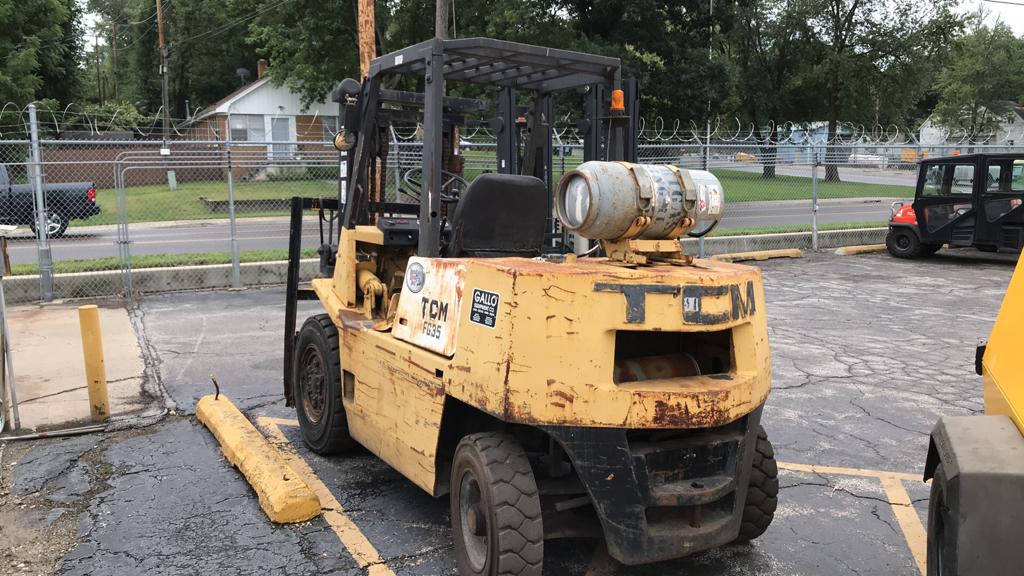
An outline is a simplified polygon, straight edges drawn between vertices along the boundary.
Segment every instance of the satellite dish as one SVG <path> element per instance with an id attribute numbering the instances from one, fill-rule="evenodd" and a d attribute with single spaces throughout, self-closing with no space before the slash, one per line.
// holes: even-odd
<path id="1" fill-rule="evenodd" d="M 242 67 L 236 69 L 235 73 L 240 79 L 243 84 L 247 82 L 251 76 L 251 72 L 249 69 Z"/>

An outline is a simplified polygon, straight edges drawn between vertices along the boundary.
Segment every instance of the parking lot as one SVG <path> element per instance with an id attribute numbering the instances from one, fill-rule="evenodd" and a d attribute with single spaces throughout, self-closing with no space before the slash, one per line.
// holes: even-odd
<path id="1" fill-rule="evenodd" d="M 142 324 L 150 376 L 161 385 L 172 413 L 156 425 L 108 434 L 5 444 L 0 455 L 0 574 L 454 574 L 447 500 L 434 500 L 367 452 L 327 459 L 308 453 L 299 438 L 294 412 L 284 407 L 280 383 L 284 289 L 276 288 L 236 292 L 177 293 L 144 298 L 133 313 Z M 757 574 L 922 575 L 928 486 L 920 480 L 930 431 L 938 417 L 982 412 L 981 379 L 974 374 L 974 346 L 988 334 L 1012 271 L 1012 259 L 959 249 L 924 261 L 900 261 L 883 254 L 842 257 L 824 254 L 757 264 L 764 269 L 774 380 L 763 421 L 780 462 L 779 508 L 769 532 L 751 544 L 731 546 L 672 563 L 640 567 L 621 567 L 607 557 L 600 542 L 584 540 L 549 541 L 545 545 L 545 575 Z M 210 376 L 286 455 L 320 495 L 324 516 L 299 525 L 275 526 L 267 520 L 245 480 L 224 459 L 217 443 L 193 415 L 196 399 L 212 391 Z M 303 303 L 303 312 L 317 312 L 316 303 Z"/>

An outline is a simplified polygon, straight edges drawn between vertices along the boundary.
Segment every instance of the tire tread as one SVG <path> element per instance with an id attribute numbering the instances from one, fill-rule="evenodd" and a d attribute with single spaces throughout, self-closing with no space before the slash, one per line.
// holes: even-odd
<path id="1" fill-rule="evenodd" d="M 765 532 L 773 520 L 777 508 L 779 487 L 778 478 L 778 470 L 774 455 L 774 450 L 763 427 L 759 427 L 744 507 L 741 526 L 737 542 L 746 542 L 757 538 Z"/>
<path id="2" fill-rule="evenodd" d="M 498 432 L 485 432 L 468 435 L 461 440 L 460 445 L 471 444 L 482 458 L 488 474 L 487 478 L 479 479 L 488 481 L 494 501 L 498 547 L 496 574 L 500 576 L 541 576 L 543 563 L 543 531 L 539 492 L 528 458 L 516 439 L 510 435 Z"/>

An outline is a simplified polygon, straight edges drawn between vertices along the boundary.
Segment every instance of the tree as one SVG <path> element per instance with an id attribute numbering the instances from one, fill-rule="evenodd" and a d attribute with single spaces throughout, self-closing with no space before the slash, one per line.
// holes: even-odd
<path id="1" fill-rule="evenodd" d="M 319 101 L 327 95 L 342 78 L 358 76 L 358 49 L 356 7 L 356 0 L 343 0 L 325 3 L 318 0 L 292 0 L 284 5 L 278 0 L 250 0 L 247 10 L 256 15 L 249 27 L 249 42 L 258 47 L 269 58 L 271 79 L 279 84 L 284 84 L 301 95 L 304 103 Z M 378 1 L 377 22 L 378 31 L 387 26 L 385 5 Z M 432 30 L 432 26 L 421 24 L 423 30 Z"/>
<path id="2" fill-rule="evenodd" d="M 74 0 L 0 0 L 0 103 L 12 102 L 24 104 L 40 98 L 55 97 L 66 103 L 76 96 L 77 68 L 81 53 L 79 22 L 80 13 Z"/>
<path id="3" fill-rule="evenodd" d="M 712 116 L 732 108 L 733 76 L 728 62 L 720 56 L 720 49 L 713 50 L 716 56 L 709 58 L 709 47 L 730 32 L 735 14 L 735 5 L 729 1 L 716 3 L 712 13 L 710 0 L 567 0 L 564 6 L 577 31 L 579 48 L 623 58 L 624 74 L 638 77 L 641 87 L 641 112 L 648 117 L 661 116 L 667 118 L 698 122 L 707 119 L 709 101 Z"/>
<path id="4" fill-rule="evenodd" d="M 804 32 L 807 44 L 805 53 L 816 55 L 806 88 L 819 95 L 813 110 L 824 115 L 828 125 L 828 140 L 834 142 L 838 134 L 839 120 L 872 123 L 902 123 L 904 116 L 926 92 L 934 77 L 950 39 L 962 30 L 963 18 L 953 12 L 954 0 L 935 0 L 928 2 L 913 0 L 802 0 L 802 10 L 806 17 Z M 838 168 L 834 162 L 837 152 L 834 146 L 826 156 L 826 180 L 839 180 Z"/>
<path id="5" fill-rule="evenodd" d="M 954 44 L 952 61 L 939 75 L 937 83 L 940 99 L 935 111 L 936 116 L 943 125 L 965 131 L 975 143 L 981 136 L 994 130 L 1011 112 L 1012 101 L 1024 96 L 1024 39 L 1015 37 L 1011 29 L 1002 22 L 987 28 L 978 18 L 972 31 Z"/>
<path id="6" fill-rule="evenodd" d="M 797 0 L 754 0 L 738 6 L 735 26 L 728 40 L 728 55 L 736 68 L 737 80 L 737 116 L 752 124 L 756 139 L 767 145 L 762 148 L 764 178 L 775 178 L 775 155 L 779 126 L 787 121 L 806 121 L 808 91 L 802 86 L 808 62 L 813 61 L 813 56 L 802 52 L 808 48 L 802 23 L 806 19 Z"/>

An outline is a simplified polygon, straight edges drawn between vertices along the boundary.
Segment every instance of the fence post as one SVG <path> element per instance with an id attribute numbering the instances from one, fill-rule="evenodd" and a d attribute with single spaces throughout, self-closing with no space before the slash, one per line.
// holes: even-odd
<path id="1" fill-rule="evenodd" d="M 41 300 L 50 302 L 53 298 L 53 272 L 52 257 L 47 228 L 48 220 L 42 182 L 42 166 L 36 109 L 35 104 L 29 104 L 29 111 L 31 146 L 31 161 L 29 165 L 31 169 L 31 177 L 34 194 L 33 199 L 34 204 Z"/>
<path id="2" fill-rule="evenodd" d="M 119 158 L 115 163 L 114 169 L 115 201 L 118 217 L 118 240 L 117 240 L 119 255 L 121 259 L 122 278 L 125 297 L 130 299 L 133 295 L 131 258 L 128 215 L 126 193 L 126 188 L 124 180 L 126 169 Z"/>
<path id="3" fill-rule="evenodd" d="M 3 380 L 4 385 L 0 387 L 0 392 L 5 395 L 1 398 L 4 412 L 2 418 L 3 422 L 0 426 L 0 432 L 11 430 L 15 431 L 20 430 L 21 426 L 14 371 L 10 350 L 10 336 L 7 319 L 7 312 L 2 279 L 0 277 L 0 325 L 2 344 L 0 348 L 0 370 L 4 372 L 0 376 Z M 11 417 L 11 422 L 6 421 L 9 413 Z M 10 406 L 6 405 L 9 398 Z"/>
<path id="4" fill-rule="evenodd" d="M 240 258 L 236 226 L 235 202 L 234 193 L 233 171 L 231 149 L 231 137 L 229 133 L 226 143 L 227 175 L 229 223 L 230 229 L 231 261 L 232 287 L 236 289 L 241 288 L 240 269 Z"/>
<path id="5" fill-rule="evenodd" d="M 813 151 L 812 180 L 812 205 L 811 220 L 812 242 L 812 251 L 818 251 L 819 244 L 817 218 L 818 206 L 818 167 L 819 163 L 817 150 Z"/>

